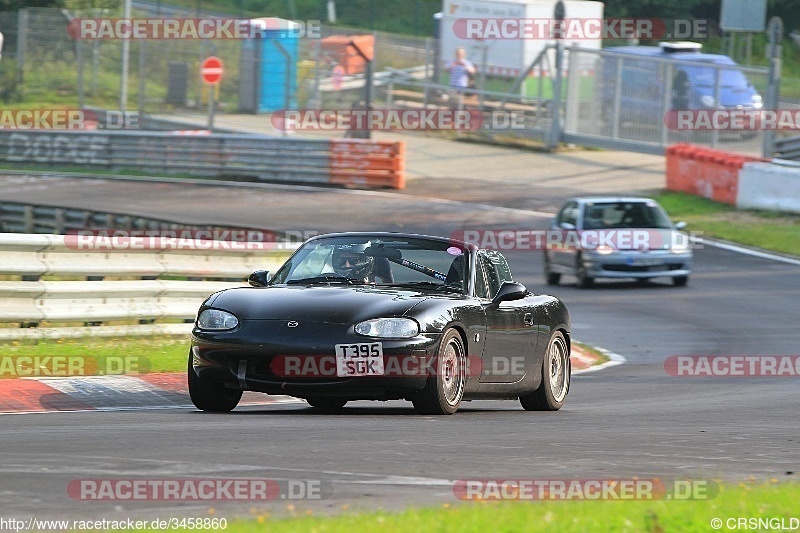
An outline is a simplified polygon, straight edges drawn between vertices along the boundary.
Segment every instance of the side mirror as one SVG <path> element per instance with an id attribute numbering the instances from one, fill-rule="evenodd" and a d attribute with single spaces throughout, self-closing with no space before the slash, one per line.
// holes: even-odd
<path id="1" fill-rule="evenodd" d="M 686 228 L 687 224 L 686 222 L 682 221 L 675 223 L 675 229 L 680 230 L 682 230 Z"/>
<path id="2" fill-rule="evenodd" d="M 251 286 L 256 287 L 263 287 L 267 285 L 271 279 L 271 275 L 269 271 L 259 270 L 252 273 L 248 278 L 248 282 Z"/>
<path id="3" fill-rule="evenodd" d="M 503 302 L 508 301 L 520 300 L 526 297 L 528 293 L 527 289 L 523 284 L 515 282 L 511 282 L 505 281 L 492 300 L 492 305 L 498 305 Z"/>

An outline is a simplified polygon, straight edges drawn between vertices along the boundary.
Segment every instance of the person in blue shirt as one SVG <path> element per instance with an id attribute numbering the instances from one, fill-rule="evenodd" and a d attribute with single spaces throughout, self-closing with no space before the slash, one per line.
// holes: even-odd
<path id="1" fill-rule="evenodd" d="M 470 76 L 474 76 L 476 72 L 475 66 L 466 57 L 466 52 L 464 48 L 458 48 L 455 53 L 455 60 L 451 62 L 449 60 L 444 67 L 450 73 L 450 84 L 457 92 L 459 108 L 463 103 L 464 91 L 470 87 Z"/>

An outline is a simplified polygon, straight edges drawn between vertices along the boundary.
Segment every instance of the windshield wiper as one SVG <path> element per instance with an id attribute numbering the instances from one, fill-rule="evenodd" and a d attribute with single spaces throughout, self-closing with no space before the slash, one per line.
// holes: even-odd
<path id="1" fill-rule="evenodd" d="M 302 284 L 325 283 L 344 283 L 352 285 L 357 283 L 362 284 L 366 283 L 362 279 L 346 277 L 333 274 L 326 274 L 305 278 L 288 280 L 286 284 Z"/>

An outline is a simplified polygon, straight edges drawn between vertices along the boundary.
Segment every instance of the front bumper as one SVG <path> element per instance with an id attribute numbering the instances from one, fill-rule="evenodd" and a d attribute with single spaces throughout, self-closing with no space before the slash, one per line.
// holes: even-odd
<path id="1" fill-rule="evenodd" d="M 650 252 L 630 251 L 619 251 L 606 255 L 595 253 L 585 253 L 582 257 L 584 267 L 588 276 L 594 278 L 645 278 L 690 276 L 692 261 L 692 253 L 677 254 L 667 250 Z"/>
<path id="2" fill-rule="evenodd" d="M 284 321 L 244 321 L 237 328 L 229 332 L 207 332 L 194 329 L 192 341 L 192 370 L 202 379 L 222 383 L 228 388 L 302 397 L 333 396 L 351 399 L 399 399 L 424 387 L 428 376 L 419 371 L 435 356 L 440 334 L 425 333 L 409 339 L 395 340 L 375 339 L 356 335 L 350 326 L 340 324 L 306 323 L 296 331 L 287 331 Z M 389 375 L 379 376 L 337 377 L 335 369 L 335 344 L 381 342 L 385 369 Z M 291 359 L 294 368 L 303 368 L 300 374 L 287 373 L 284 364 Z"/>

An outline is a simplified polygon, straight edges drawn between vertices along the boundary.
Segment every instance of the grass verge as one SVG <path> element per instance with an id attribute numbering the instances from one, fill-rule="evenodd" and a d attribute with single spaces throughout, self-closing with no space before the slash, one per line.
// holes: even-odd
<path id="1" fill-rule="evenodd" d="M 185 372 L 190 339 L 185 336 L 161 336 L 97 338 L 87 337 L 83 338 L 48 340 L 21 340 L 0 342 L 0 358 L 11 360 L 18 357 L 36 357 L 42 366 L 49 368 L 55 363 L 43 359 L 49 357 L 74 358 L 79 368 L 86 370 L 82 375 L 132 374 L 152 372 Z M 9 372 L 1 372 L 7 377 L 17 377 L 8 368 Z"/>
<path id="2" fill-rule="evenodd" d="M 572 342 L 573 348 L 576 347 L 582 351 L 591 355 L 598 360 L 597 364 L 601 364 L 609 361 L 610 357 L 604 353 L 592 346 L 573 340 Z"/>
<path id="3" fill-rule="evenodd" d="M 777 252 L 795 255 L 800 255 L 800 215 L 757 210 L 744 210 L 703 198 L 683 193 L 664 192 L 653 197 L 663 206 L 675 221 L 685 221 L 688 225 L 687 230 L 694 233 L 699 233 L 703 236 L 722 239 Z"/>
<path id="4" fill-rule="evenodd" d="M 384 532 L 427 531 L 501 532 L 530 531 L 590 532 L 597 531 L 640 532 L 707 532 L 716 530 L 731 531 L 730 525 L 743 518 L 756 521 L 748 523 L 750 527 L 738 525 L 738 529 L 764 530 L 797 527 L 797 502 L 800 497 L 800 483 L 778 483 L 774 480 L 769 483 L 730 485 L 722 486 L 718 495 L 711 500 L 581 501 L 492 502 L 447 504 L 437 508 L 410 509 L 397 513 L 378 511 L 360 514 L 349 513 L 332 517 L 317 517 L 292 505 L 285 506 L 290 513 L 298 517 L 276 519 L 252 509 L 257 518 L 230 522 L 225 530 L 229 533 L 254 533 L 264 531 L 266 526 L 270 532 L 351 532 L 380 530 Z M 716 519 L 721 520 L 721 527 L 715 528 L 711 522 Z"/>

